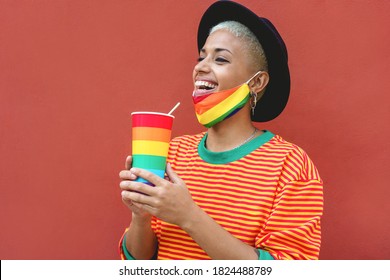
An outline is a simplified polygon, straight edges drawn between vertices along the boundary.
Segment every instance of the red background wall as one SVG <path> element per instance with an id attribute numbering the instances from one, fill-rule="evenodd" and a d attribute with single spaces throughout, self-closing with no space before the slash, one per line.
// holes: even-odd
<path id="1" fill-rule="evenodd" d="M 154 110 L 167 112 L 179 101 L 183 102 L 175 114 L 174 136 L 202 131 L 195 119 L 191 102 L 191 72 L 197 58 L 196 43 L 197 25 L 203 12 L 214 1 L 157 1 L 129 0 L 96 1 L 0 0 L 0 259 L 118 259 L 117 241 L 130 220 L 130 212 L 121 204 L 118 174 L 130 149 L 130 112 L 138 110 Z M 275 121 L 257 125 L 262 129 L 268 129 L 303 147 L 318 166 L 325 183 L 325 208 L 321 259 L 390 259 L 389 221 L 389 184 L 385 177 L 389 171 L 389 112 L 390 66 L 389 1 L 303 1 L 241 1 L 245 5 L 273 21 L 285 39 L 289 52 L 292 81 L 292 95 L 285 112 Z"/>

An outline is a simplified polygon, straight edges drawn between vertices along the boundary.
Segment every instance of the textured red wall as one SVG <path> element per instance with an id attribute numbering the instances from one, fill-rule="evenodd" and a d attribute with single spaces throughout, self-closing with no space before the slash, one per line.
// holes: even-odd
<path id="1" fill-rule="evenodd" d="M 191 103 L 191 72 L 196 59 L 196 30 L 201 14 L 213 1 L 160 1 L 126 0 L 96 1 L 0 0 L 0 259 L 118 259 L 117 242 L 130 217 L 128 210 L 121 204 L 118 174 L 130 149 L 130 112 L 138 110 L 154 110 L 167 112 L 179 101 L 183 102 L 175 114 L 174 136 L 203 130 L 196 122 Z M 385 177 L 389 171 L 389 131 L 390 47 L 389 20 L 390 1 L 306 1 L 298 4 L 294 0 L 266 1 L 242 1 L 245 5 L 274 21 L 288 45 L 292 80 L 291 99 L 284 113 L 275 121 L 257 125 L 278 134 L 304 148 L 317 165 L 325 183 L 325 213 L 323 223 L 322 259 L 390 259 L 388 182 Z"/>

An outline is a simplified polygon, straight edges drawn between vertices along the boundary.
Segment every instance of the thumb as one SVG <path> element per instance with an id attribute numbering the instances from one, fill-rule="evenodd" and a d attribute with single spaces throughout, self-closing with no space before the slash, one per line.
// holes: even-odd
<path id="1" fill-rule="evenodd" d="M 169 178 L 173 183 L 180 183 L 184 182 L 182 180 L 172 168 L 170 163 L 167 163 L 167 166 L 166 171 Z"/>

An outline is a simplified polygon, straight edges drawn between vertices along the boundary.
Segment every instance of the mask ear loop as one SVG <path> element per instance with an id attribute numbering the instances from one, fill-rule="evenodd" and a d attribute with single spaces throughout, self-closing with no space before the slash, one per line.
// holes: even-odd
<path id="1" fill-rule="evenodd" d="M 261 70 L 257 72 L 245 83 L 248 84 L 249 84 L 250 81 L 260 73 L 264 71 Z"/>
<path id="2" fill-rule="evenodd" d="M 253 116 L 254 114 L 255 109 L 257 102 L 257 94 L 258 93 L 250 91 L 252 92 L 250 92 L 251 98 L 250 103 L 252 114 Z M 250 81 L 260 73 L 264 71 L 259 70 L 261 71 L 256 72 L 246 83 L 247 84 L 249 84 Z"/>

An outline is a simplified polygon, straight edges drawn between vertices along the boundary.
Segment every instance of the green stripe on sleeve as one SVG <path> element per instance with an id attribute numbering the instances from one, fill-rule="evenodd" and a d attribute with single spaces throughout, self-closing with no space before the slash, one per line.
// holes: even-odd
<path id="1" fill-rule="evenodd" d="M 122 247 L 124 254 L 126 258 L 126 260 L 136 260 L 130 253 L 127 249 L 126 244 L 126 235 L 124 235 L 122 243 Z M 151 260 L 155 260 L 157 259 L 158 249 L 157 249 L 152 258 L 151 259 Z"/>
<path id="2" fill-rule="evenodd" d="M 135 259 L 130 253 L 127 249 L 126 244 L 126 235 L 124 235 L 122 243 L 122 248 L 125 256 L 127 260 L 135 260 Z"/>
<path id="3" fill-rule="evenodd" d="M 271 254 L 267 251 L 260 249 L 258 249 L 259 253 L 259 258 L 257 259 L 262 260 L 274 260 L 274 259 Z"/>

